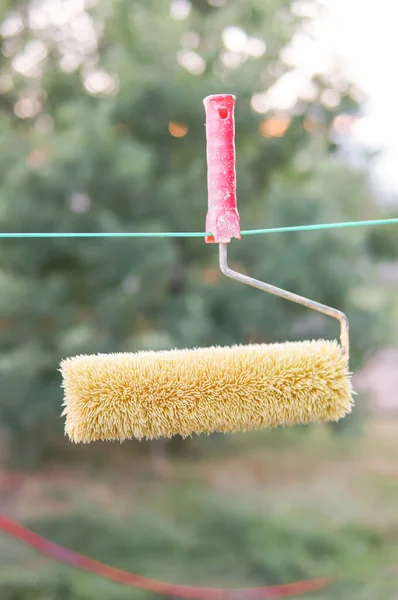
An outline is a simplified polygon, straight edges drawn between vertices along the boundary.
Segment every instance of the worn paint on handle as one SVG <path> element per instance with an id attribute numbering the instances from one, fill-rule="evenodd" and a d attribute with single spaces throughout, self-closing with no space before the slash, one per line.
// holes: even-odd
<path id="1" fill-rule="evenodd" d="M 206 237 L 206 243 L 229 243 L 233 237 L 240 239 L 240 219 L 237 209 L 236 186 L 235 153 L 235 127 L 234 116 L 235 96 L 225 94 L 223 95 L 212 95 L 205 98 L 204 103 L 206 115 L 207 161 L 208 203 L 208 210 L 206 220 L 206 232 L 213 234 Z"/>

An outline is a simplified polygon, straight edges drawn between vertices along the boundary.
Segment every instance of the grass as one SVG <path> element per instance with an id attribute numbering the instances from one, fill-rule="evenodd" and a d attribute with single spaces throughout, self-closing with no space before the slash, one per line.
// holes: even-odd
<path id="1" fill-rule="evenodd" d="M 88 464 L 73 470 L 42 473 L 29 476 L 17 495 L 17 501 L 9 504 L 9 514 L 45 536 L 72 549 L 123 569 L 155 578 L 194 585 L 212 585 L 230 587 L 281 584 L 296 580 L 328 575 L 346 576 L 329 588 L 309 596 L 314 600 L 348 597 L 352 600 L 394 600 L 398 586 L 398 570 L 385 568 L 398 563 L 398 444 L 398 421 L 368 421 L 362 436 L 337 436 L 325 427 L 210 438 L 207 443 L 173 459 L 165 478 L 154 477 L 145 459 L 117 460 L 117 467 L 93 471 Z M 7 600 L 147 600 L 153 595 L 123 587 L 54 563 L 15 542 L 0 537 L 0 599 Z"/>

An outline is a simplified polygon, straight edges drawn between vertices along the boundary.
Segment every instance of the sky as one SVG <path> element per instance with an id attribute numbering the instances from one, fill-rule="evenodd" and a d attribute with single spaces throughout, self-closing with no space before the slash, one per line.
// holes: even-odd
<path id="1" fill-rule="evenodd" d="M 356 83 L 361 92 L 363 117 L 355 121 L 351 131 L 350 150 L 357 145 L 379 153 L 373 160 L 370 175 L 376 189 L 385 205 L 397 206 L 398 187 L 398 87 L 395 78 L 398 50 L 397 22 L 398 14 L 398 0 L 294 0 L 293 9 L 296 13 L 313 19 L 308 28 L 313 39 L 309 39 L 307 35 L 298 34 L 284 53 L 284 61 L 293 66 L 292 72 L 282 78 L 273 88 L 254 95 L 252 99 L 252 107 L 259 112 L 265 112 L 272 108 L 289 109 L 294 102 L 295 95 L 311 95 L 311 88 L 307 78 L 315 73 L 327 71 L 331 64 L 332 57 L 337 57 L 349 81 Z M 224 32 L 223 41 L 227 51 L 224 58 L 232 69 L 244 50 L 250 56 L 249 43 L 257 52 L 253 56 L 266 58 L 266 44 L 261 48 L 258 40 L 249 38 L 238 27 L 230 27 Z M 171 0 L 174 7 L 173 18 L 185 19 L 189 12 L 189 0 Z M 325 93 L 325 99 L 331 106 L 339 104 L 334 91 L 330 90 Z M 228 0 L 208 0 L 210 4 L 225 5 Z M 193 58 L 194 52 L 190 52 L 188 58 Z M 317 5 L 323 8 L 319 11 L 315 10 Z"/>
<path id="2" fill-rule="evenodd" d="M 396 79 L 398 50 L 397 20 L 398 16 L 398 2 L 394 0 L 325 0 L 329 10 L 329 38 L 333 40 L 335 52 L 343 58 L 351 79 L 357 82 L 368 98 L 364 106 L 365 115 L 354 127 L 354 135 L 359 142 L 372 149 L 383 149 L 382 155 L 375 161 L 374 172 L 377 182 L 386 195 L 387 200 L 398 194 L 398 87 Z"/>
<path id="3" fill-rule="evenodd" d="M 299 34 L 284 54 L 284 59 L 294 65 L 299 63 L 300 67 L 282 79 L 271 89 L 253 96 L 252 105 L 255 110 L 265 113 L 272 108 L 288 109 L 296 94 L 304 93 L 311 96 L 312 91 L 308 81 L 313 73 L 327 70 L 331 56 L 338 56 L 348 79 L 358 84 L 368 98 L 363 105 L 364 116 L 353 124 L 352 132 L 354 141 L 370 149 L 383 151 L 374 161 L 371 173 L 378 190 L 387 204 L 390 200 L 397 207 L 398 189 L 398 88 L 395 77 L 398 49 L 397 21 L 398 13 L 398 0 L 295 0 L 293 5 L 298 13 L 313 18 L 310 27 L 313 40 Z M 69 38 L 62 51 L 61 67 L 67 70 L 75 70 L 84 58 L 85 52 L 97 44 L 92 19 L 83 11 L 96 0 L 38 0 L 31 14 L 31 27 L 39 32 L 50 24 L 62 30 L 67 23 L 73 33 L 74 45 Z M 234 68 L 249 57 L 266 61 L 266 40 L 247 36 L 245 32 L 232 24 L 223 33 L 223 60 L 227 67 Z M 198 41 L 192 38 L 198 34 L 191 33 L 185 35 L 178 58 L 181 65 L 195 75 L 200 75 L 205 68 L 205 61 L 196 50 Z M 23 74 L 28 74 L 46 54 L 45 45 L 39 39 L 29 43 L 24 53 L 14 58 L 13 67 Z M 117 78 L 93 68 L 86 76 L 85 85 L 92 94 L 106 90 L 110 93 L 117 93 Z M 171 17 L 181 21 L 188 17 L 191 7 L 189 0 L 170 0 Z M 2 34 L 13 35 L 23 23 L 15 16 L 2 25 Z M 16 107 L 22 116 L 33 116 L 25 113 L 34 109 L 31 98 Z M 326 102 L 338 104 L 336 93 L 330 90 L 325 95 Z M 207 0 L 213 6 L 224 6 L 229 0 Z M 317 4 L 324 8 L 319 12 L 314 9 Z"/>

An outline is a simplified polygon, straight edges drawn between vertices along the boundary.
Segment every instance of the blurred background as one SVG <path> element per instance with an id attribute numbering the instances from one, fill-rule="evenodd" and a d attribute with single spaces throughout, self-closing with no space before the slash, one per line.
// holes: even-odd
<path id="1" fill-rule="evenodd" d="M 101 561 L 154 578 L 193 585 L 244 586 L 282 584 L 301 579 L 348 573 L 342 580 L 311 598 L 397 599 L 398 573 L 384 567 L 398 564 L 398 342 L 398 226 L 387 226 L 248 236 L 231 244 L 230 259 L 235 269 L 346 311 L 350 321 L 356 406 L 351 416 L 336 424 L 164 442 L 73 446 L 63 435 L 59 360 L 75 354 L 291 340 L 338 336 L 338 327 L 330 320 L 221 277 L 216 247 L 198 238 L 155 239 L 0 239 L 0 511 L 52 540 Z M 4 232 L 116 232 L 203 231 L 207 206 L 204 97 L 213 93 L 235 93 L 238 201 L 243 229 L 383 218 L 398 214 L 398 143 L 395 8 L 391 0 L 29 0 L 0 1 L 0 229 Z M 152 600 L 156 596 L 120 586 L 57 564 L 0 533 L 0 600 Z"/>

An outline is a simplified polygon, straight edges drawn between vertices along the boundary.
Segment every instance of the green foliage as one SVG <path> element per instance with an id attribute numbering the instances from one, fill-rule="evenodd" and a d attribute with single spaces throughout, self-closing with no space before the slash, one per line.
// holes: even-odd
<path id="1" fill-rule="evenodd" d="M 175 231 L 204 230 L 206 206 L 206 174 L 203 96 L 220 90 L 237 94 L 236 122 L 239 205 L 244 229 L 355 218 L 369 202 L 364 175 L 353 173 L 332 156 L 328 127 L 332 118 L 352 102 L 348 84 L 338 74 L 342 105 L 332 111 L 318 102 L 299 102 L 282 137 L 262 137 L 258 130 L 263 117 L 249 107 L 252 94 L 269 88 L 290 68 L 280 59 L 280 52 L 302 25 L 287 0 L 238 2 L 232 0 L 223 8 L 213 8 L 202 0 L 192 2 L 193 9 L 186 20 L 171 20 L 168 2 L 122 0 L 111 5 L 103 0 L 85 12 L 86 23 L 93 23 L 97 36 L 84 54 L 74 68 L 64 67 L 65 47 L 60 40 L 67 30 L 29 29 L 23 17 L 22 28 L 5 43 L 2 72 L 12 77 L 13 87 L 1 96 L 0 121 L 0 227 L 2 231 Z M 44 450 L 62 436 L 60 378 L 57 368 L 61 359 L 74 354 L 291 339 L 339 335 L 336 326 L 297 307 L 213 275 L 217 268 L 217 249 L 197 239 L 132 240 L 0 240 L 0 384 L 2 392 L 0 418 L 11 445 L 13 458 L 38 462 Z M 231 245 L 231 260 L 258 277 L 345 310 L 352 323 L 352 367 L 357 369 L 383 336 L 383 315 L 351 301 L 357 286 L 371 278 L 374 242 L 368 244 L 365 232 L 339 232 L 251 237 Z M 232 69 L 225 65 L 221 35 L 226 25 L 237 24 L 268 43 L 265 58 L 250 58 Z M 41 75 L 25 77 L 16 71 L 14 60 L 31 41 L 43 42 L 48 54 L 40 62 Z M 196 52 L 207 62 L 202 74 L 192 75 L 176 60 L 192 41 Z M 97 92 L 87 84 L 87 75 L 101 68 L 110 73 L 118 90 Z M 26 117 L 13 108 L 18 100 L 34 97 L 39 112 Z M 182 123 L 189 131 L 183 139 L 170 136 L 168 122 Z M 313 81 L 319 93 L 335 85 L 324 76 Z M 304 125 L 309 116 L 318 126 L 318 133 L 310 134 Z M 21 3 L 20 14 L 29 9 L 29 3 Z M 66 41 L 73 50 L 76 40 Z"/>
<path id="2" fill-rule="evenodd" d="M 398 237 L 393 226 L 389 227 L 385 227 L 382 231 L 382 228 L 375 228 L 371 232 L 367 240 L 369 252 L 381 260 L 397 260 L 398 254 Z"/>
<path id="3" fill-rule="evenodd" d="M 133 515 L 123 519 L 111 518 L 90 512 L 74 513 L 64 517 L 48 517 L 30 524 L 39 533 L 74 550 L 126 570 L 162 580 L 191 584 L 230 587 L 282 584 L 292 581 L 326 575 L 356 577 L 362 573 L 360 566 L 380 555 L 385 541 L 370 528 L 354 525 L 332 527 L 321 516 L 316 519 L 293 514 L 288 518 L 280 518 L 266 509 L 259 514 L 235 502 L 226 502 L 195 489 L 189 491 L 180 488 L 175 490 L 161 512 L 156 514 L 148 508 L 139 510 Z M 152 594 L 126 589 L 74 571 L 62 569 L 59 573 L 65 590 L 73 590 L 73 597 L 80 600 L 138 598 L 156 598 Z M 343 591 L 352 590 L 352 598 L 361 598 L 348 579 L 339 584 Z M 30 600 L 31 596 L 21 594 L 21 600 Z"/>
<path id="4" fill-rule="evenodd" d="M 231 588 L 286 584 L 302 579 L 326 576 L 335 578 L 335 583 L 311 596 L 318 600 L 350 597 L 354 600 L 395 599 L 397 583 L 397 549 L 396 478 L 392 477 L 397 454 L 396 440 L 397 420 L 369 424 L 362 439 L 336 438 L 324 428 L 314 428 L 300 439 L 297 430 L 283 430 L 280 437 L 274 431 L 230 437 L 231 447 L 228 457 L 217 454 L 216 442 L 206 444 L 207 457 L 201 460 L 184 457 L 174 463 L 174 477 L 161 481 L 144 472 L 139 476 L 129 462 L 123 466 L 113 459 L 111 468 L 63 471 L 60 479 L 33 475 L 18 495 L 18 514 L 25 514 L 24 524 L 38 533 L 68 548 L 118 568 L 168 582 L 192 585 Z M 17 540 L 0 535 L 0 597 L 13 600 L 155 600 L 162 597 L 111 582 L 39 554 Z M 257 439 L 257 445 L 248 449 L 247 440 L 253 434 Z M 233 446 L 240 440 L 241 447 Z"/>
<path id="5" fill-rule="evenodd" d="M 38 577 L 35 575 L 21 577 L 20 573 L 17 576 L 9 575 L 1 578 L 0 585 L 0 592 L 2 600 L 76 600 L 73 590 L 73 584 L 54 577 Z"/>

